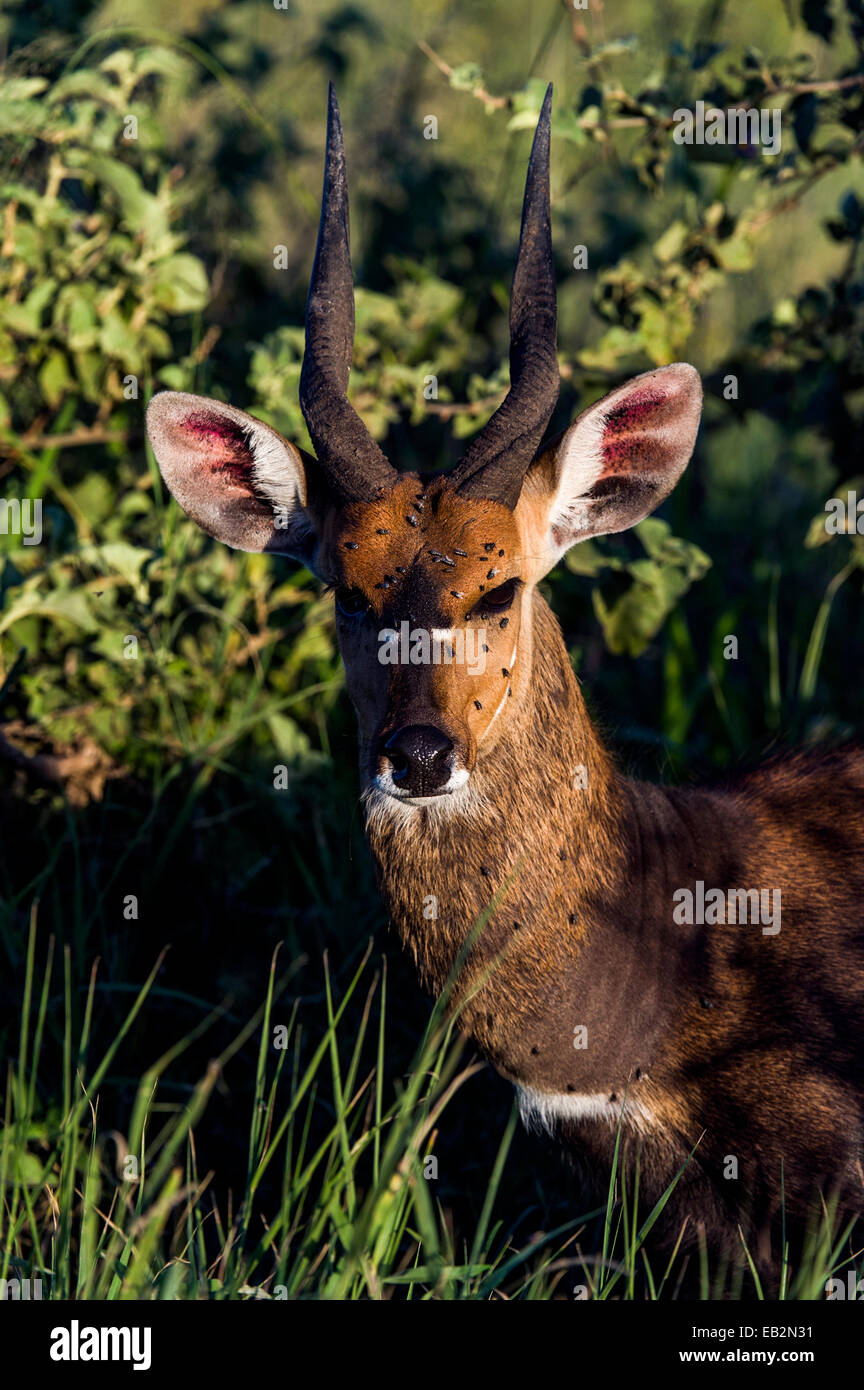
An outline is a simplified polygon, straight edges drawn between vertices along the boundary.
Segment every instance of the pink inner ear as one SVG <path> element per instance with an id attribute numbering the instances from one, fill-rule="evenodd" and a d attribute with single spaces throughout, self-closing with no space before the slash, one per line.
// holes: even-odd
<path id="1" fill-rule="evenodd" d="M 225 417 L 202 411 L 187 416 L 183 423 L 183 431 L 193 436 L 195 445 L 209 471 L 243 492 L 253 491 L 251 474 L 252 452 L 242 427 Z"/>
<path id="2" fill-rule="evenodd" d="M 650 437 L 652 430 L 662 425 L 673 402 L 672 396 L 649 386 L 641 391 L 635 391 L 605 414 L 602 447 L 603 467 L 600 477 L 626 470 L 633 465 L 635 451 L 638 447 L 640 466 L 651 463 L 654 456 L 666 453 L 660 440 L 655 443 Z"/>

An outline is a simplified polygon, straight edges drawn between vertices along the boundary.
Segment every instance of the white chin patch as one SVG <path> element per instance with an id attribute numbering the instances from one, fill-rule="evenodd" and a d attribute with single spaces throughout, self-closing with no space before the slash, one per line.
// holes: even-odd
<path id="1" fill-rule="evenodd" d="M 422 823 L 417 819 L 421 812 L 425 813 L 422 824 L 428 829 L 452 824 L 453 819 L 481 817 L 486 808 L 486 801 L 474 788 L 468 771 L 460 768 L 452 775 L 443 792 L 430 797 L 410 797 L 398 791 L 387 774 L 380 775 L 368 784 L 362 795 L 367 819 L 367 828 L 390 826 L 395 822 L 407 831 Z"/>
<path id="2" fill-rule="evenodd" d="M 520 1115 L 527 1129 L 541 1127 L 551 1134 L 555 1132 L 556 1122 L 565 1121 L 577 1122 L 600 1121 L 617 1128 L 619 1123 L 626 1124 L 643 1131 L 653 1126 L 655 1122 L 650 1110 L 641 1102 L 630 1096 L 624 1097 L 623 1093 L 613 1101 L 608 1093 L 546 1093 L 527 1087 L 517 1086 Z"/>
<path id="3" fill-rule="evenodd" d="M 414 796 L 401 790 L 389 771 L 377 775 L 373 780 L 374 788 L 397 801 L 402 806 L 426 806 L 439 802 L 448 795 L 457 791 L 468 783 L 471 774 L 465 769 L 457 769 L 452 772 L 448 781 L 436 794 L 428 796 Z"/>

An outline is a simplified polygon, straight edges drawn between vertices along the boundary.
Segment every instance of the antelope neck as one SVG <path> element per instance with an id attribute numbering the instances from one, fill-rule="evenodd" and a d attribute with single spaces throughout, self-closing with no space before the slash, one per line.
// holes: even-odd
<path id="1" fill-rule="evenodd" d="M 557 624 L 544 599 L 535 594 L 526 658 L 530 670 L 496 743 L 479 757 L 465 798 L 450 808 L 418 808 L 410 818 L 373 814 L 367 827 L 385 904 L 429 991 L 440 994 L 475 923 L 494 905 L 461 967 L 451 1000 L 466 1031 L 472 1033 L 496 1067 L 514 1081 L 544 1092 L 587 1094 L 625 1086 L 631 1073 L 648 1071 L 658 1047 L 682 949 L 670 916 L 673 863 L 688 828 L 678 824 L 665 792 L 620 778 L 592 727 Z M 655 821 L 671 826 L 659 858 L 645 848 Z M 641 888 L 646 856 L 652 861 L 648 889 Z M 579 1028 L 587 1030 L 585 1048 L 576 1047 Z"/>

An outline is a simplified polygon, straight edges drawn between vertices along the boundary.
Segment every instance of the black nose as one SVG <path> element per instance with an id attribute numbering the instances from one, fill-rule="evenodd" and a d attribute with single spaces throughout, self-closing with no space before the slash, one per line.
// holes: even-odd
<path id="1" fill-rule="evenodd" d="M 391 764 L 393 780 L 400 790 L 416 795 L 431 795 L 443 787 L 452 775 L 448 756 L 454 747 L 452 741 L 437 728 L 426 725 L 405 726 L 388 738 L 383 748 Z"/>

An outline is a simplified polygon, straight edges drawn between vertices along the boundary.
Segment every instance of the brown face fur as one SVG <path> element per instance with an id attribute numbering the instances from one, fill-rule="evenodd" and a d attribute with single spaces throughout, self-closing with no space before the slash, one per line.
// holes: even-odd
<path id="1" fill-rule="evenodd" d="M 524 609 L 530 601 L 531 576 L 527 574 L 519 525 L 513 513 L 497 502 L 463 497 L 443 478 L 424 486 L 414 474 L 403 476 L 389 494 L 374 503 L 355 503 L 324 515 L 320 522 L 319 573 L 337 589 L 337 624 L 349 691 L 357 711 L 361 734 L 361 765 L 371 779 L 380 771 L 381 749 L 389 736 L 404 726 L 433 725 L 454 743 L 454 765 L 470 774 L 480 747 L 492 746 L 507 721 L 507 708 L 527 675 L 520 644 Z M 382 631 L 398 631 L 405 621 L 412 632 L 465 634 L 464 660 L 425 664 L 383 664 L 379 659 Z M 347 591 L 357 606 L 364 599 L 368 610 L 353 618 L 340 612 L 339 597 Z M 441 643 L 443 654 L 453 642 L 449 637 Z M 507 603 L 509 584 L 514 581 L 512 601 Z"/>

